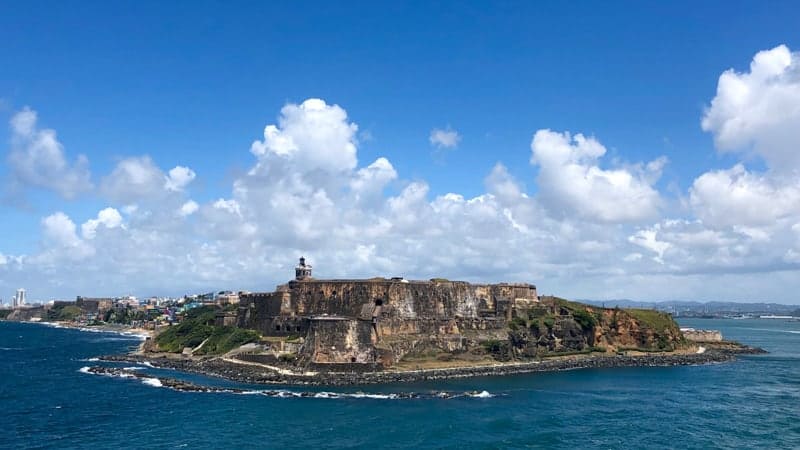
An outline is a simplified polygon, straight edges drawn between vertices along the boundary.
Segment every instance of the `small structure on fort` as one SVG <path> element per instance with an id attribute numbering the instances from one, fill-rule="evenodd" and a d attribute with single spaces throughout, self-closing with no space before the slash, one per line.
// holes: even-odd
<path id="1" fill-rule="evenodd" d="M 312 277 L 312 266 L 307 264 L 305 258 L 301 256 L 299 259 L 299 263 L 295 270 L 295 280 L 299 281 L 311 279 Z"/>

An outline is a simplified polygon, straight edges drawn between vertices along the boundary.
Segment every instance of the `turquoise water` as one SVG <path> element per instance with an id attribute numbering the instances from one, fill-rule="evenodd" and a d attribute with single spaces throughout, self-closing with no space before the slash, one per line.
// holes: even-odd
<path id="1" fill-rule="evenodd" d="M 330 389 L 342 393 L 361 391 L 372 393 L 486 390 L 494 396 L 489 398 L 462 397 L 450 399 L 281 398 L 223 393 L 187 393 L 151 386 L 130 378 L 113 378 L 80 373 L 81 367 L 96 364 L 85 360 L 98 355 L 124 351 L 139 341 L 114 334 L 84 332 L 32 324 L 0 323 L 0 419 L 4 432 L 0 434 L 1 448 L 249 448 L 308 447 L 538 448 L 800 448 L 800 323 L 777 320 L 684 320 L 681 325 L 721 329 L 726 337 L 768 349 L 769 355 L 743 357 L 734 363 L 670 368 L 631 368 L 575 371 L 427 383 Z M 144 372 L 184 378 L 207 384 L 241 386 L 224 381 L 145 368 Z"/>

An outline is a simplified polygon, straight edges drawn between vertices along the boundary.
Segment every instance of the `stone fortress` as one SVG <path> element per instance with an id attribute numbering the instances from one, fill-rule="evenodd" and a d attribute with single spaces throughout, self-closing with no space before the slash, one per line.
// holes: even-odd
<path id="1" fill-rule="evenodd" d="M 531 309 L 540 302 L 535 285 L 520 283 L 478 284 L 440 279 L 420 281 L 399 278 L 345 279 L 317 280 L 312 277 L 312 267 L 301 257 L 295 271 L 295 279 L 279 287 L 273 292 L 243 294 L 236 317 L 228 316 L 223 321 L 256 331 L 282 344 L 293 343 L 298 365 L 333 370 L 338 368 L 352 370 L 362 366 L 366 371 L 390 367 L 409 353 L 422 351 L 463 352 L 489 339 L 508 340 L 507 329 L 515 309 Z"/>

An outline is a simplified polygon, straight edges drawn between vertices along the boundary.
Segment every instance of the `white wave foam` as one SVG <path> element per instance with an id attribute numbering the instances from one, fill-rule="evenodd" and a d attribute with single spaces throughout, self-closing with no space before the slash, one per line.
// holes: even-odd
<path id="1" fill-rule="evenodd" d="M 121 370 L 130 371 L 143 370 L 147 368 L 145 367 L 134 366 L 132 367 L 125 367 Z"/>
<path id="2" fill-rule="evenodd" d="M 120 330 L 114 330 L 102 328 L 88 327 L 81 327 L 77 329 L 84 332 L 99 333 L 113 334 L 122 337 L 115 340 L 123 340 L 134 339 L 145 340 L 147 336 L 146 334 Z"/>
<path id="3" fill-rule="evenodd" d="M 323 391 L 313 394 L 286 390 L 250 390 L 248 391 L 238 392 L 239 395 L 262 395 L 270 397 L 285 398 L 296 398 L 305 397 L 323 399 L 361 398 L 378 399 L 396 399 L 400 397 L 396 394 L 373 394 L 360 392 L 354 393 L 343 393 Z"/>
<path id="4" fill-rule="evenodd" d="M 308 392 L 301 392 L 286 390 L 249 390 L 234 393 L 240 395 L 261 395 L 276 398 L 304 398 L 327 399 L 363 399 L 390 400 L 424 398 L 452 399 L 459 398 L 492 398 L 497 396 L 487 391 L 455 393 L 449 392 L 433 392 L 429 394 L 405 393 L 372 393 L 358 392 L 350 393 L 323 391 L 314 393 Z M 209 392 L 230 392 L 217 390 Z"/>
<path id="5" fill-rule="evenodd" d="M 128 373 L 111 373 L 99 372 L 101 373 L 91 371 L 89 366 L 85 366 L 77 370 L 81 373 L 96 375 L 101 376 L 113 377 L 126 378 L 134 378 L 135 375 Z"/>
<path id="6" fill-rule="evenodd" d="M 142 383 L 150 386 L 157 387 L 162 387 L 163 385 L 161 381 L 159 379 L 155 378 L 144 378 L 143 380 L 142 378 Z"/>
<path id="7" fill-rule="evenodd" d="M 374 394 L 362 393 L 358 392 L 360 393 L 344 394 L 348 397 L 353 398 L 359 398 L 380 399 L 397 399 L 400 397 L 396 394 Z"/>
<path id="8" fill-rule="evenodd" d="M 81 327 L 77 329 L 80 331 L 86 332 L 99 333 L 104 332 L 104 330 L 93 328 L 85 327 Z"/>
<path id="9" fill-rule="evenodd" d="M 494 395 L 485 390 L 479 393 L 471 393 L 467 395 L 474 398 L 490 398 L 494 397 Z"/>
<path id="10" fill-rule="evenodd" d="M 800 331 L 794 330 L 779 330 L 773 329 L 753 328 L 744 328 L 748 330 L 759 331 L 770 332 L 779 333 L 800 334 Z"/>
<path id="11" fill-rule="evenodd" d="M 33 323 L 42 325 L 53 328 L 71 328 L 55 322 L 26 322 L 29 323 Z"/>
<path id="12" fill-rule="evenodd" d="M 92 357 L 90 358 L 84 359 L 81 361 L 92 362 L 96 362 L 101 360 L 97 357 Z"/>
<path id="13" fill-rule="evenodd" d="M 147 361 L 143 361 L 141 364 L 147 367 L 152 368 L 157 368 L 154 365 Z"/>
<path id="14" fill-rule="evenodd" d="M 302 395 L 301 394 L 297 392 L 287 391 L 278 391 L 275 396 L 281 398 L 286 398 L 299 397 Z M 266 395 L 268 394 L 266 392 L 261 392 Z"/>

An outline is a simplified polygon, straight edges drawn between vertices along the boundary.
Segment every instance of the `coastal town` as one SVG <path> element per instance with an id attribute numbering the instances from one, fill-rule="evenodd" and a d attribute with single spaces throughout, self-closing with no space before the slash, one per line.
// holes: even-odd
<path id="1" fill-rule="evenodd" d="M 188 294 L 181 297 L 152 297 L 140 299 L 132 295 L 113 297 L 92 297 L 78 296 L 74 301 L 52 300 L 45 302 L 27 302 L 25 289 L 18 289 L 9 304 L 0 304 L 0 318 L 32 322 L 45 321 L 64 322 L 77 326 L 97 326 L 108 324 L 127 326 L 133 328 L 156 331 L 161 326 L 179 323 L 188 311 L 198 307 L 209 306 L 232 309 L 238 305 L 240 296 L 249 293 L 245 291 L 221 291 L 198 294 Z"/>

